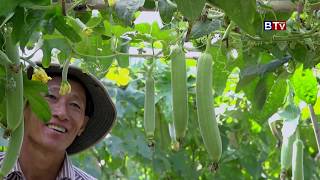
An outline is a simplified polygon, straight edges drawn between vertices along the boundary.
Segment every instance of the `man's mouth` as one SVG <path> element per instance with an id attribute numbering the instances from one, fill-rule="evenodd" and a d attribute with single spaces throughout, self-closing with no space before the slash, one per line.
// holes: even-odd
<path id="1" fill-rule="evenodd" d="M 67 131 L 67 129 L 61 126 L 53 124 L 47 124 L 47 127 L 61 133 L 66 133 Z"/>

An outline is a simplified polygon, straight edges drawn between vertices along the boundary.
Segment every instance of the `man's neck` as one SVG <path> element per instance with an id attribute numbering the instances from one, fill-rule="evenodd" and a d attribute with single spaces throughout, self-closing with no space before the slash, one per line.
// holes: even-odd
<path id="1" fill-rule="evenodd" d="M 42 179 L 51 180 L 55 180 L 64 161 L 65 156 L 65 152 L 55 152 L 42 149 L 37 146 L 35 146 L 31 143 L 26 143 L 24 142 L 22 146 L 21 153 L 19 157 L 19 162 L 23 173 L 27 180 L 37 180 Z"/>

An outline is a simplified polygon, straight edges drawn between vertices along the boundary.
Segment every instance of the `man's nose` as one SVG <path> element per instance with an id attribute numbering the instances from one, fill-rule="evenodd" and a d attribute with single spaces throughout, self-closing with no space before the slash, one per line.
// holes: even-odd
<path id="1" fill-rule="evenodd" d="M 51 106 L 52 116 L 60 120 L 67 120 L 68 114 L 67 115 L 66 101 L 62 98 L 61 97 L 58 101 Z"/>

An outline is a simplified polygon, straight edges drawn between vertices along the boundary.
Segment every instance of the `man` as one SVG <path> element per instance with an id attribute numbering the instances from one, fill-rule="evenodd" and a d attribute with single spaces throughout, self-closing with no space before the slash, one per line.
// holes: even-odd
<path id="1" fill-rule="evenodd" d="M 68 156 L 82 151 L 92 146 L 102 139 L 111 130 L 116 118 L 116 112 L 115 107 L 107 92 L 101 83 L 96 78 L 89 74 L 85 74 L 78 68 L 70 66 L 68 72 L 68 80 L 71 86 L 71 92 L 61 96 L 59 92 L 60 87 L 62 70 L 59 65 L 52 65 L 44 71 L 53 79 L 48 81 L 48 94 L 44 96 L 48 102 L 52 115 L 50 121 L 46 124 L 39 120 L 35 114 L 31 110 L 30 106 L 27 104 L 24 111 L 25 132 L 20 156 L 14 168 L 5 179 L 38 180 L 90 180 L 94 178 L 72 165 Z M 30 79 L 33 72 L 33 68 L 29 68 L 27 73 Z M 1 162 L 4 155 L 0 155 Z"/>

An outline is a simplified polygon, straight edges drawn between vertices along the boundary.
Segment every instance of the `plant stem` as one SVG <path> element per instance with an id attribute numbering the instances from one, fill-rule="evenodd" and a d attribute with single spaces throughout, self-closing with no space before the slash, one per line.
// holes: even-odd
<path id="1" fill-rule="evenodd" d="M 38 68 L 38 65 L 34 62 L 29 59 L 28 60 L 28 56 L 27 58 L 23 57 L 21 57 L 19 58 L 26 62 L 31 66 L 34 68 Z"/>
<path id="2" fill-rule="evenodd" d="M 227 39 L 228 38 L 232 28 L 233 28 L 234 24 L 233 20 L 232 22 L 231 20 L 230 23 L 227 28 L 223 36 L 222 41 Z"/>
<path id="3" fill-rule="evenodd" d="M 318 125 L 317 118 L 315 114 L 313 106 L 310 104 L 308 104 L 308 106 L 310 113 L 311 119 L 313 126 L 314 131 L 317 143 L 318 151 L 318 155 L 320 151 L 320 130 Z"/>
<path id="4" fill-rule="evenodd" d="M 212 37 L 210 33 L 207 38 L 207 42 L 205 52 L 208 52 L 211 46 L 211 41 Z"/>
<path id="5" fill-rule="evenodd" d="M 8 14 L 3 22 L 1 23 L 0 28 L 0 29 L 13 17 L 14 13 L 13 12 L 9 14 Z"/>
<path id="6" fill-rule="evenodd" d="M 0 50 L 0 64 L 4 65 L 5 66 L 12 65 L 13 63 L 12 62 L 4 52 Z"/>
<path id="7" fill-rule="evenodd" d="M 67 81 L 68 69 L 69 69 L 70 61 L 71 57 L 67 58 L 63 66 L 62 75 L 62 81 Z"/>
<path id="8" fill-rule="evenodd" d="M 53 9 L 58 5 L 53 4 L 53 5 L 46 6 L 36 5 L 31 5 L 29 6 L 30 5 L 25 5 L 26 8 L 34 10 L 49 10 Z"/>
<path id="9" fill-rule="evenodd" d="M 272 39 L 268 39 L 264 38 L 251 36 L 247 34 L 245 36 L 247 37 L 251 40 L 257 41 L 274 42 L 288 41 L 297 40 L 308 38 L 315 36 L 315 37 L 320 35 L 320 33 L 314 33 L 314 31 L 313 30 L 307 33 L 297 35 L 285 36 L 273 36 Z M 311 33 L 312 31 L 313 33 Z"/>
<path id="10" fill-rule="evenodd" d="M 43 44 L 43 40 L 40 40 L 36 45 L 35 49 L 33 53 L 26 57 L 20 57 L 21 59 L 26 61 L 29 60 L 42 48 Z"/>

